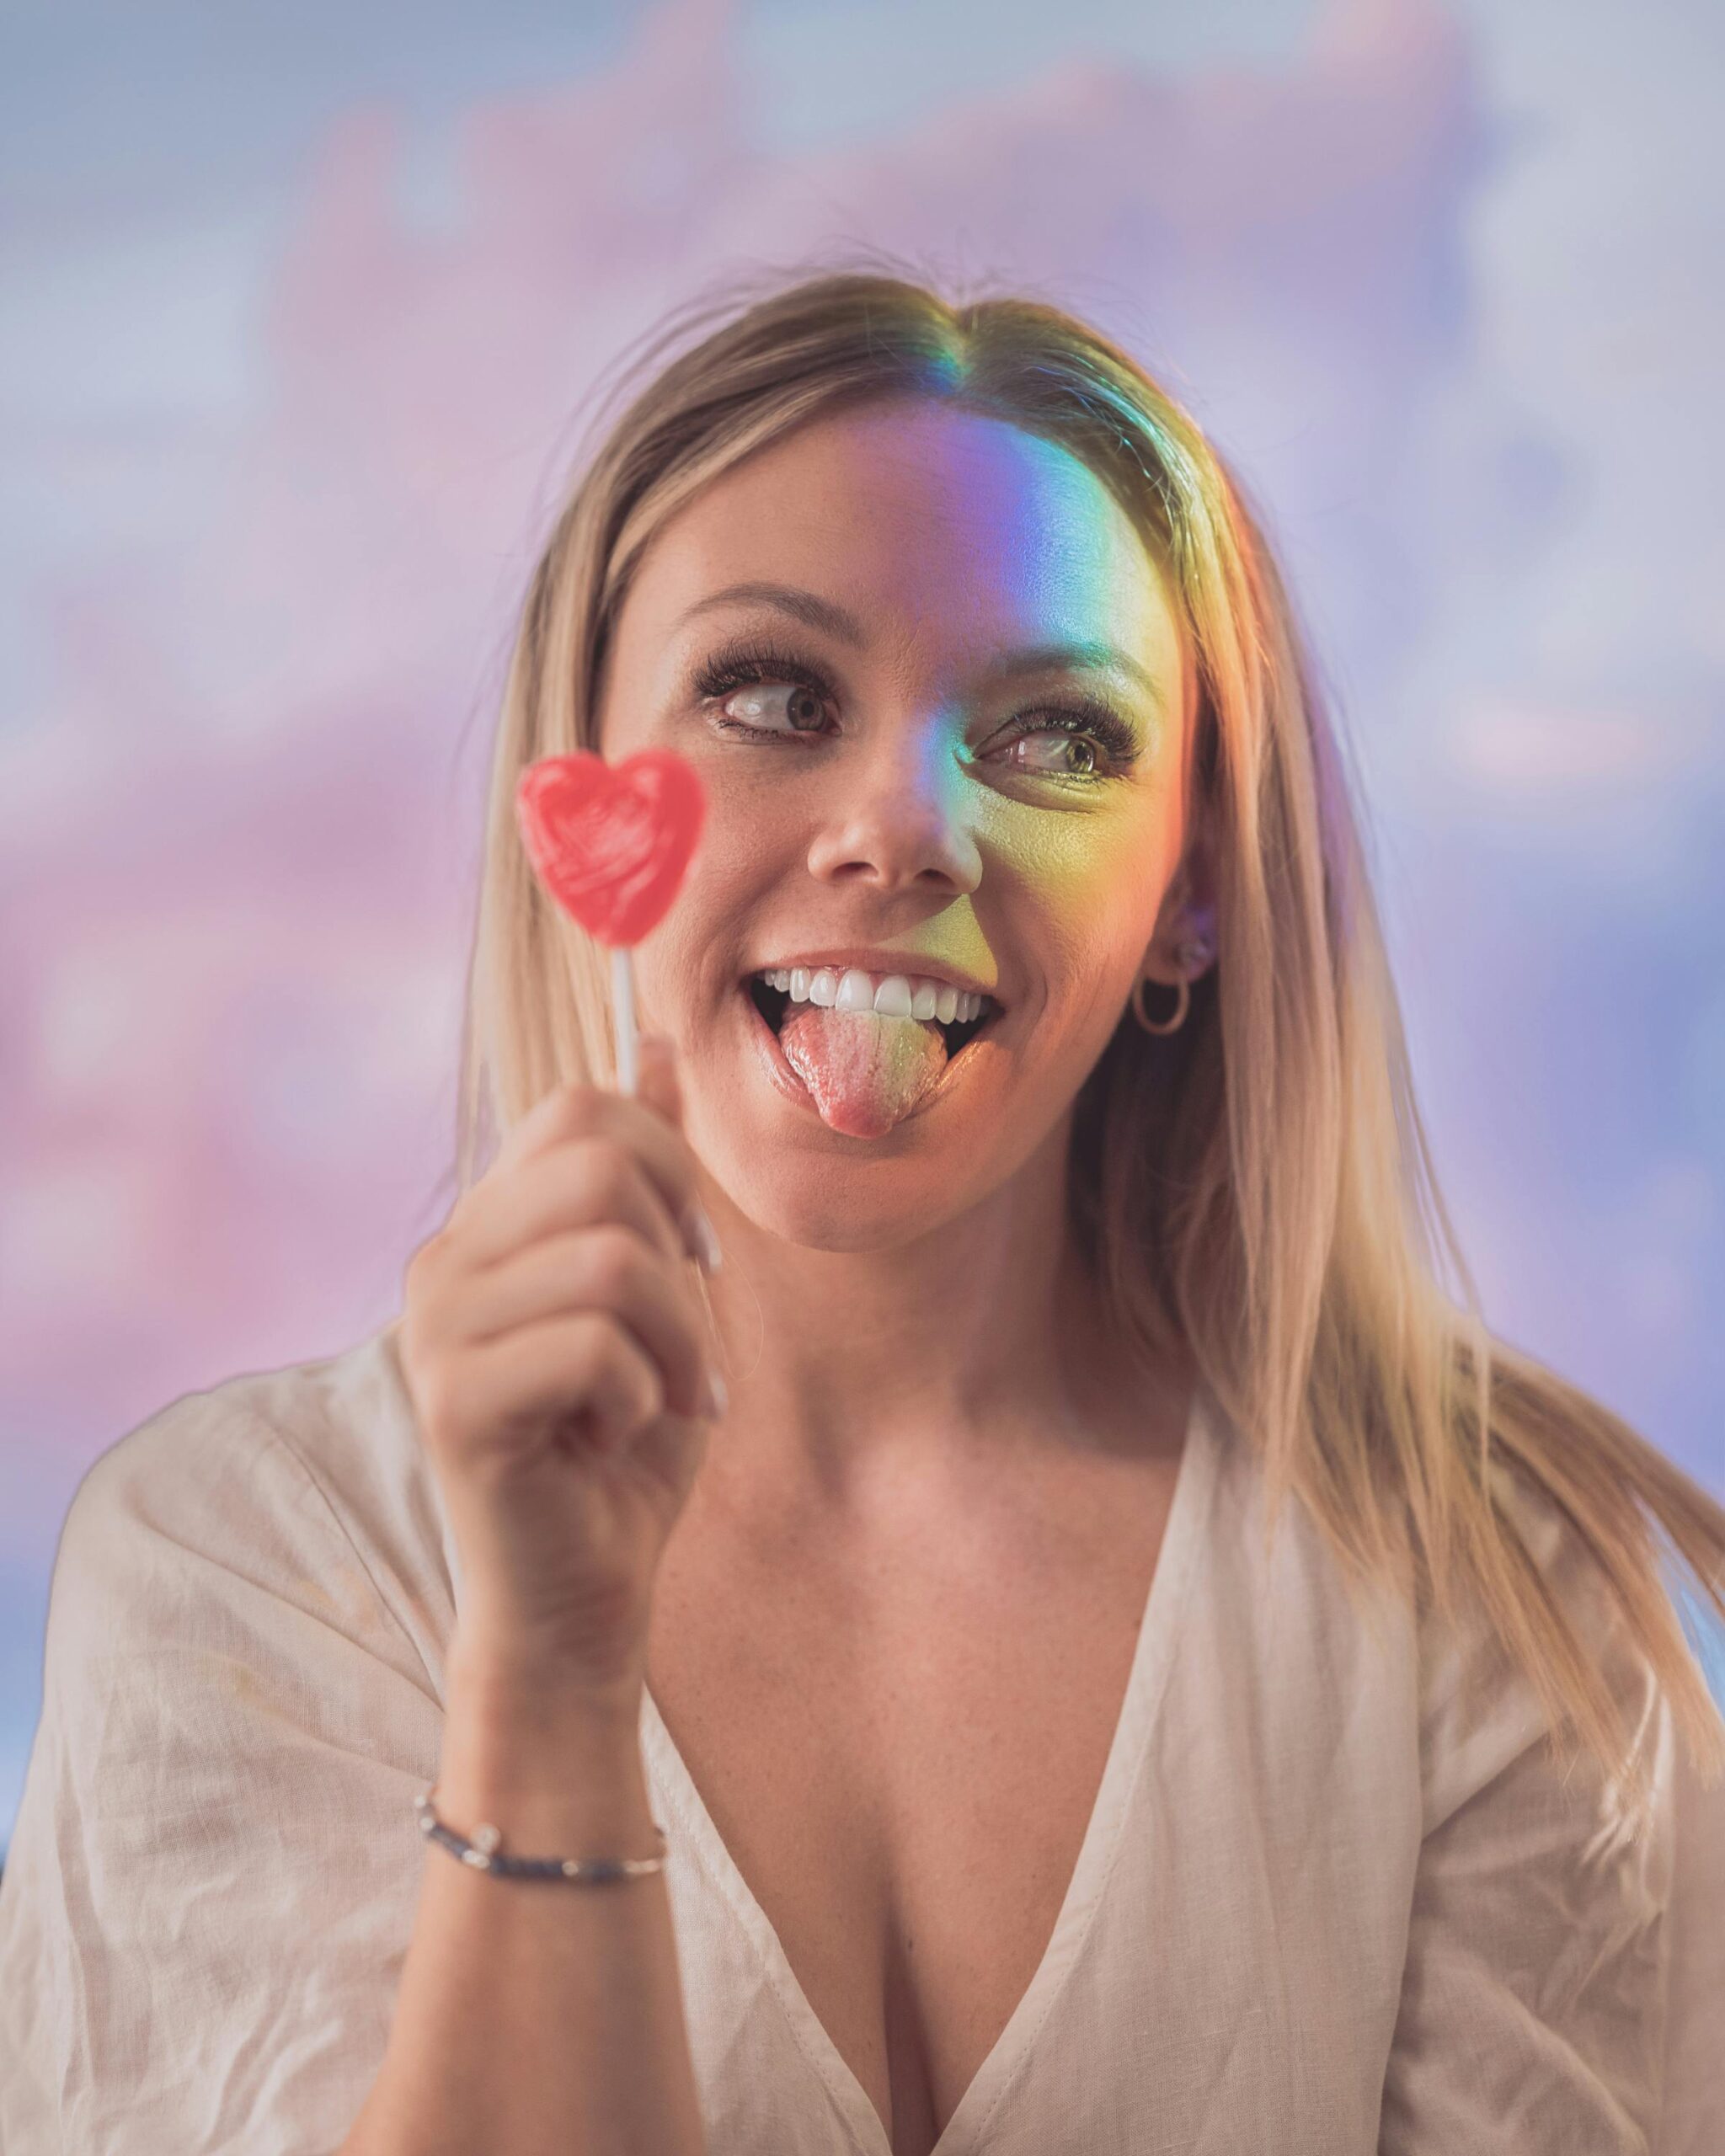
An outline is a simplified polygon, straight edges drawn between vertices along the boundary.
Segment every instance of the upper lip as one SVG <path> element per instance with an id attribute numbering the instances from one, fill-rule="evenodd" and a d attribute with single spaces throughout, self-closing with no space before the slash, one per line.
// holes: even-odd
<path id="1" fill-rule="evenodd" d="M 997 1004 L 1000 1001 L 996 991 L 963 969 L 929 955 L 875 947 L 851 947 L 841 949 L 829 948 L 790 955 L 772 957 L 749 968 L 750 974 L 796 967 L 814 971 L 825 967 L 841 970 L 848 966 L 881 975 L 895 974 L 941 981 L 957 990 L 978 994 Z"/>

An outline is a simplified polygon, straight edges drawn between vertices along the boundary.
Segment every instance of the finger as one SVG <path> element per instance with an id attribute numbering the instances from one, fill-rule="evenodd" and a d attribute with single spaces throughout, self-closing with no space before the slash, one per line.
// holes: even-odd
<path id="1" fill-rule="evenodd" d="M 611 1222 L 631 1229 L 672 1259 L 692 1255 L 688 1237 L 668 1210 L 662 1192 L 633 1151 L 610 1139 L 572 1140 L 537 1161 L 523 1164 L 512 1177 L 489 1180 L 468 1193 L 461 1245 L 469 1274 L 515 1257 L 526 1247 L 546 1237 Z"/>
<path id="2" fill-rule="evenodd" d="M 550 1086 L 526 1113 L 504 1133 L 492 1165 L 492 1171 L 523 1158 L 566 1133 L 570 1096 L 600 1089 L 572 1081 Z"/>
<path id="3" fill-rule="evenodd" d="M 585 1310 L 539 1321 L 465 1353 L 452 1386 L 460 1388 L 460 1428 L 490 1433 L 468 1444 L 457 1465 L 468 1466 L 503 1460 L 542 1444 L 547 1425 L 563 1424 L 602 1451 L 617 1451 L 664 1410 L 663 1385 L 655 1365 L 628 1329 L 604 1312 Z"/>
<path id="4" fill-rule="evenodd" d="M 517 1171 L 554 1155 L 560 1148 L 583 1139 L 606 1139 L 636 1154 L 643 1169 L 658 1187 L 673 1221 L 682 1222 L 697 1198 L 692 1154 L 681 1134 L 658 1109 L 637 1097 L 627 1097 L 588 1086 L 570 1086 L 538 1103 L 529 1116 L 535 1130 L 510 1155 L 510 1167 Z M 511 1134 L 511 1142 L 526 1128 L 525 1123 Z"/>
<path id="5" fill-rule="evenodd" d="M 474 1278 L 464 1302 L 464 1336 L 473 1346 L 549 1318 L 585 1309 L 606 1312 L 627 1326 L 659 1370 L 669 1411 L 688 1417 L 710 1412 L 707 1344 L 695 1299 L 685 1280 L 668 1269 L 664 1258 L 631 1229 L 611 1223 L 569 1234 L 549 1236 Z"/>
<path id="6" fill-rule="evenodd" d="M 666 1210 L 662 1193 L 630 1150 L 607 1139 L 577 1139 L 491 1189 L 476 1189 L 461 1241 L 469 1273 L 505 1262 L 548 1236 L 613 1224 L 635 1232 L 645 1244 L 673 1260 L 689 1256 L 688 1241 Z"/>

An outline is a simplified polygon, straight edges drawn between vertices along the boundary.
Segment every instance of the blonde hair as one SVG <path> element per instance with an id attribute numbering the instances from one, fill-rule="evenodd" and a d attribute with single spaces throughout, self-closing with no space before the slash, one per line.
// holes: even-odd
<path id="1" fill-rule="evenodd" d="M 728 286 L 670 316 L 640 355 L 648 379 L 589 456 L 538 557 L 514 647 L 496 742 L 462 1054 L 457 1182 L 470 1186 L 484 1147 L 555 1085 L 613 1075 L 605 954 L 544 899 L 519 843 L 513 808 L 517 776 L 535 759 L 587 746 L 606 642 L 641 552 L 673 511 L 729 467 L 804 422 L 861 399 L 915 393 L 999 419 L 1062 446 L 1108 486 L 1163 570 L 1195 653 L 1200 692 L 1191 773 L 1215 838 L 1218 964 L 1194 985 L 1188 1023 L 1164 1039 L 1124 1020 L 1078 1097 L 1071 1160 L 1072 1222 L 1123 1335 L 1151 1355 L 1182 1346 L 1263 1466 L 1270 1526 L 1291 1490 L 1318 1524 L 1353 1590 L 1385 1582 L 1442 1615 L 1471 1600 L 1546 1706 L 1552 1740 L 1567 1729 L 1641 1802 L 1653 1769 L 1506 1501 L 1519 1492 L 1557 1508 L 1663 1688 L 1705 1778 L 1725 1768 L 1725 1731 L 1661 1577 L 1655 1524 L 1725 1619 L 1725 1511 L 1619 1417 L 1491 1333 L 1437 1187 L 1343 759 L 1260 522 L 1197 424 L 1124 350 L 1060 307 L 1021 293 L 952 302 L 878 258 Z M 1440 1249 L 1465 1289 L 1465 1308 L 1440 1283 Z"/>

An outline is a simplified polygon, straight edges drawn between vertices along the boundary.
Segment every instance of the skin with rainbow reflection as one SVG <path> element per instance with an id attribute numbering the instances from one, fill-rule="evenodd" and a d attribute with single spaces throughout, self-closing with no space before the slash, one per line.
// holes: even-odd
<path id="1" fill-rule="evenodd" d="M 641 1023 L 676 1043 L 686 1134 L 725 1260 L 710 1289 L 725 1343 L 729 1401 L 673 1546 L 718 1506 L 772 1508 L 806 1523 L 940 1521 L 1012 1460 L 1069 1476 L 1075 1455 L 1130 1460 L 1183 1431 L 1188 1371 L 1127 1366 L 1065 1234 L 1065 1162 L 1075 1097 L 1122 1018 L 1138 977 L 1172 984 L 1181 942 L 1214 921 L 1206 835 L 1187 815 L 1197 674 L 1159 568 L 1103 483 L 1065 450 L 1002 422 L 905 396 L 814 419 L 707 485 L 654 536 L 629 584 L 599 686 L 595 744 L 609 760 L 665 745 L 697 765 L 708 803 L 701 846 L 671 910 L 633 954 Z M 783 1069 L 748 978 L 805 954 L 884 950 L 985 988 L 999 1008 L 909 1112 L 868 1137 L 834 1127 Z M 1008 669 L 1016 654 L 1054 645 L 1110 646 L 1128 664 Z M 738 584 L 777 587 L 804 600 L 721 597 Z M 1100 703 L 1109 744 L 1083 728 L 1087 706 Z"/>

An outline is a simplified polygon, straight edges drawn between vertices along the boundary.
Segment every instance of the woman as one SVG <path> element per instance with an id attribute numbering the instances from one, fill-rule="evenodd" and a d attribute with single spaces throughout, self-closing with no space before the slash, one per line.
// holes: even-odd
<path id="1" fill-rule="evenodd" d="M 1344 778 L 1262 534 L 1199 430 L 1123 351 L 1055 308 L 1012 297 L 954 307 L 905 277 L 821 274 L 678 325 L 571 496 L 531 580 L 499 738 L 473 979 L 460 1200 L 409 1268 L 401 1320 L 356 1349 L 181 1400 L 108 1453 L 73 1502 L 52 1589 L 45 1703 L 0 1911 L 0 2133 L 10 2148 L 394 2156 L 433 2148 L 990 2156 L 1060 2151 L 1702 2152 L 1724 2134 L 1725 1816 L 1720 1725 L 1658 1566 L 1654 1521 L 1724 1610 L 1725 1513 L 1605 1408 L 1498 1341 L 1439 1288 L 1428 1223 L 1442 1228 Z M 640 1097 L 614 1092 L 601 956 L 544 900 L 516 842 L 514 787 L 526 763 L 577 746 L 677 749 L 700 770 L 708 819 L 690 877 L 636 960 L 649 1052 Z M 487 1854 L 622 1862 L 621 1881 L 506 1876 Z"/>

